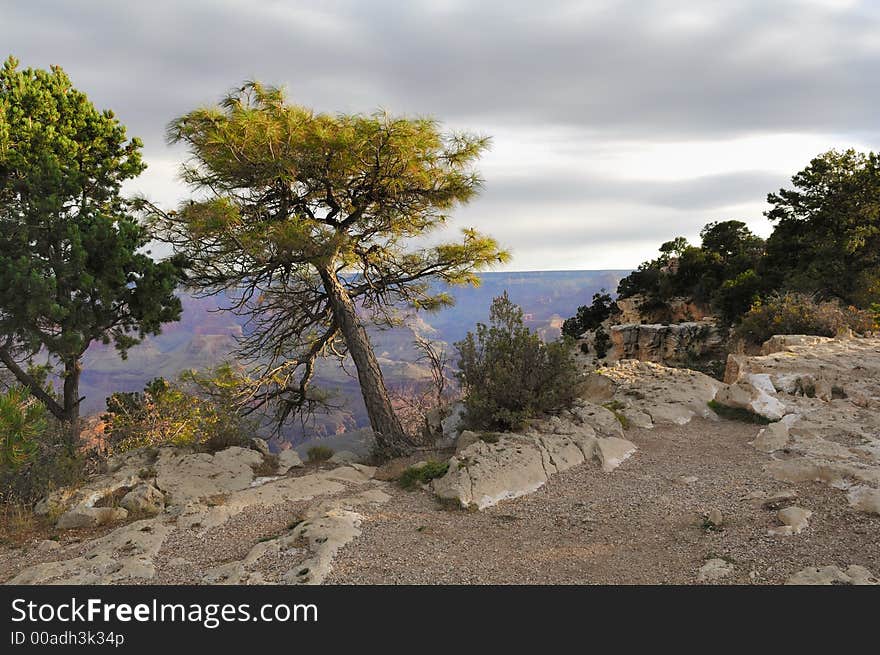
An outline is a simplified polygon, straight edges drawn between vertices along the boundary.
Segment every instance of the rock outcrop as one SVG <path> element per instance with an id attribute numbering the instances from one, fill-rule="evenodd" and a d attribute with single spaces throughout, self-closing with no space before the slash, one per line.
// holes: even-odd
<path id="1" fill-rule="evenodd" d="M 585 397 L 591 401 L 609 408 L 620 419 L 635 426 L 649 428 L 656 424 L 687 424 L 695 415 L 714 420 L 718 418 L 707 405 L 725 385 L 707 375 L 687 369 L 673 368 L 650 362 L 631 360 L 622 360 L 615 364 L 598 369 L 587 377 Z"/>
<path id="2" fill-rule="evenodd" d="M 636 451 L 636 446 L 624 438 L 621 424 L 613 412 L 601 406 L 582 401 L 567 415 L 538 423 L 522 434 L 480 434 L 466 432 L 468 445 L 461 443 L 456 455 L 450 459 L 448 473 L 432 482 L 434 492 L 441 498 L 455 501 L 462 506 L 483 509 L 506 499 L 514 498 L 537 490 L 553 475 L 586 462 L 594 461 L 609 474 Z"/>
<path id="3" fill-rule="evenodd" d="M 778 421 L 787 413 L 785 405 L 776 397 L 776 390 L 768 374 L 743 374 L 739 379 L 720 390 L 715 400 L 722 405 L 736 409 L 741 409 L 772 421 Z"/>
<path id="4" fill-rule="evenodd" d="M 709 308 L 694 302 L 692 298 L 682 297 L 672 298 L 661 304 L 647 302 L 647 297 L 638 294 L 627 298 L 619 299 L 615 302 L 617 310 L 615 317 L 618 323 L 668 323 L 672 324 L 677 323 L 700 321 L 710 316 Z"/>
<path id="5" fill-rule="evenodd" d="M 199 538 L 248 509 L 311 501 L 303 516 L 292 516 L 287 531 L 271 539 L 256 542 L 245 556 L 202 571 L 202 581 L 211 584 L 258 584 L 262 583 L 319 584 L 329 571 L 337 549 L 358 535 L 361 517 L 356 508 L 386 502 L 390 497 L 382 491 L 383 482 L 373 481 L 374 468 L 353 463 L 296 476 L 283 475 L 301 463 L 293 450 L 281 454 L 277 475 L 257 477 L 254 470 L 267 467 L 268 456 L 256 450 L 231 447 L 213 454 L 189 452 L 173 448 L 134 451 L 112 461 L 108 473 L 96 476 L 78 491 L 61 490 L 39 504 L 43 512 L 59 516 L 57 524 L 60 529 L 90 527 L 138 516 L 151 516 L 117 527 L 104 536 L 84 542 L 82 554 L 57 561 L 41 563 L 22 570 L 9 581 L 13 584 L 104 584 L 155 581 L 157 574 L 156 559 L 171 534 L 187 533 Z M 273 567 L 274 574 L 269 578 L 258 571 L 262 559 L 273 554 L 281 562 Z"/>
<path id="6" fill-rule="evenodd" d="M 634 359 L 662 363 L 675 363 L 685 361 L 689 358 L 696 358 L 717 355 L 723 343 L 723 339 L 712 319 L 702 321 L 665 324 L 649 324 L 631 323 L 612 325 L 608 331 L 611 342 L 611 348 L 605 360 L 610 362 L 626 359 Z"/>
<path id="7" fill-rule="evenodd" d="M 718 394 L 718 402 L 747 409 L 779 422 L 771 424 L 758 433 L 752 445 L 772 456 L 767 469 L 778 480 L 789 482 L 819 481 L 847 491 L 850 504 L 860 511 L 880 514 L 880 337 L 835 339 L 806 335 L 781 335 L 772 337 L 763 346 L 761 356 L 730 355 L 724 379 L 731 385 Z M 784 452 L 784 458 L 775 454 Z"/>

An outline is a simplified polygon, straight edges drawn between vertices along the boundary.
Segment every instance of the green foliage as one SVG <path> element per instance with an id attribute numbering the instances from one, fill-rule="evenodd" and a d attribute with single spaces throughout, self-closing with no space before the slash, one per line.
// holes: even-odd
<path id="1" fill-rule="evenodd" d="M 465 394 L 464 402 L 465 410 L 464 422 L 470 429 L 485 430 L 508 430 L 520 428 L 526 420 L 537 415 L 560 410 L 570 405 L 576 397 L 582 382 L 573 360 L 570 345 L 565 340 L 546 344 L 523 324 L 522 310 L 510 301 L 506 293 L 494 300 L 490 309 L 489 326 L 478 322 L 475 333 L 469 332 L 465 339 L 455 344 L 459 354 L 458 376 Z"/>
<path id="2" fill-rule="evenodd" d="M 602 404 L 602 406 L 612 412 L 623 429 L 628 429 L 631 424 L 629 420 L 622 412 L 624 405 L 619 401 L 613 400 Z"/>
<path id="3" fill-rule="evenodd" d="M 16 386 L 0 394 L 0 470 L 15 470 L 32 459 L 39 450 L 39 442 L 47 428 L 46 409 L 23 388 Z"/>
<path id="4" fill-rule="evenodd" d="M 173 293 L 178 280 L 178 268 L 173 262 L 155 262 L 143 249 L 152 237 L 131 215 L 129 205 L 120 194 L 121 185 L 144 171 L 138 139 L 127 140 L 125 129 L 110 111 L 98 111 L 57 66 L 49 70 L 18 69 L 18 62 L 10 57 L 0 71 L 0 334 L 13 340 L 14 348 L 2 347 L 2 360 L 59 420 L 75 420 L 79 401 L 77 386 L 80 358 L 91 342 L 112 343 L 123 353 L 147 334 L 159 333 L 161 323 L 178 319 L 182 307 Z M 49 397 L 12 362 L 13 353 L 25 359 L 44 348 L 60 361 L 67 389 L 61 406 Z"/>
<path id="5" fill-rule="evenodd" d="M 735 332 L 737 336 L 752 344 L 761 344 L 775 334 L 804 334 L 834 337 L 848 329 L 861 333 L 870 330 L 876 329 L 875 317 L 870 313 L 853 307 L 844 307 L 837 300 L 821 301 L 808 294 L 789 292 L 782 294 L 774 294 L 764 301 L 756 302 L 743 317 Z"/>
<path id="6" fill-rule="evenodd" d="M 746 409 L 730 407 L 722 404 L 715 400 L 712 400 L 707 403 L 710 409 L 723 418 L 742 422 L 766 425 L 772 422 L 765 417 L 750 411 Z"/>
<path id="7" fill-rule="evenodd" d="M 332 448 L 325 446 L 318 445 L 310 447 L 307 451 L 307 461 L 314 463 L 330 460 L 329 459 L 333 456 L 334 452 Z"/>
<path id="8" fill-rule="evenodd" d="M 594 337 L 594 347 L 597 358 L 601 359 L 605 357 L 610 347 L 610 336 L 601 325 L 595 330 Z"/>
<path id="9" fill-rule="evenodd" d="M 488 138 L 465 133 L 444 133 L 433 119 L 396 117 L 380 112 L 372 114 L 325 114 L 288 102 L 281 90 L 254 82 L 246 84 L 224 100 L 221 106 L 194 110 L 169 124 L 169 141 L 186 145 L 193 156 L 183 178 L 204 194 L 198 199 L 183 204 L 177 212 L 152 211 L 165 239 L 188 258 L 189 284 L 208 290 L 226 289 L 254 320 L 242 348 L 245 355 L 272 360 L 255 401 L 281 404 L 280 420 L 310 405 L 308 391 L 318 356 L 351 351 L 355 361 L 373 427 L 382 440 L 403 435 L 388 434 L 386 428 L 403 433 L 402 427 L 388 416 L 391 407 L 361 334 L 354 306 L 385 326 L 397 320 L 390 306 L 399 302 L 430 311 L 453 303 L 450 293 L 432 291 L 431 280 L 453 285 L 480 283 L 476 272 L 510 257 L 492 238 L 468 228 L 460 240 L 425 247 L 424 237 L 444 227 L 453 208 L 474 198 L 482 183 L 473 165 L 488 145 Z"/>
<path id="10" fill-rule="evenodd" d="M 729 325 L 735 322 L 753 306 L 759 300 L 764 287 L 764 283 L 752 268 L 740 273 L 735 277 L 725 280 L 715 294 L 714 303 L 720 317 L 725 324 Z"/>
<path id="11" fill-rule="evenodd" d="M 715 306 L 724 319 L 731 320 L 746 310 L 753 300 L 752 295 L 761 288 L 754 271 L 761 259 L 763 251 L 763 240 L 751 233 L 742 221 L 729 221 L 707 223 L 701 232 L 701 243 L 699 247 L 691 246 L 681 237 L 660 246 L 661 256 L 654 260 L 643 263 L 639 268 L 621 281 L 618 290 L 619 298 L 625 298 L 639 294 L 646 297 L 647 305 L 642 308 L 646 310 L 654 306 L 662 307 L 672 297 L 688 297 L 701 304 Z M 725 283 L 732 280 L 737 282 L 725 288 Z"/>
<path id="12" fill-rule="evenodd" d="M 765 215 L 777 225 L 767 243 L 767 257 L 761 273 L 772 281 L 773 288 L 819 294 L 823 297 L 835 297 L 847 304 L 865 307 L 880 300 L 880 153 L 860 153 L 850 149 L 843 152 L 832 150 L 813 159 L 807 167 L 792 178 L 792 189 L 782 189 L 767 196 L 772 208 Z"/>
<path id="13" fill-rule="evenodd" d="M 402 488 L 409 490 L 415 489 L 420 484 L 426 484 L 435 478 L 443 477 L 449 469 L 449 462 L 441 462 L 430 460 L 423 465 L 410 467 L 404 471 L 399 480 L 399 483 Z"/>
<path id="14" fill-rule="evenodd" d="M 105 430 L 113 450 L 122 451 L 137 447 L 169 445 L 180 446 L 195 446 L 214 451 L 234 445 L 244 445 L 253 433 L 255 426 L 242 415 L 240 397 L 247 384 L 247 380 L 226 363 L 205 373 L 184 372 L 176 383 L 170 383 L 161 378 L 151 381 L 141 393 L 116 393 L 107 399 L 107 414 L 103 417 L 106 423 Z"/>
<path id="15" fill-rule="evenodd" d="M 792 177 L 792 187 L 767 195 L 771 208 L 766 215 L 776 226 L 765 244 L 737 220 L 708 224 L 701 233 L 701 247 L 693 248 L 680 238 L 662 245 L 660 258 L 644 263 L 621 282 L 617 292 L 621 298 L 642 294 L 651 302 L 663 302 L 676 295 L 688 296 L 699 302 L 709 302 L 726 324 L 735 324 L 756 302 L 774 293 L 798 292 L 860 308 L 869 308 L 880 301 L 880 153 L 860 153 L 851 149 L 844 152 L 832 150 L 815 157 L 806 168 Z M 832 317 L 831 307 L 807 310 L 808 318 L 774 316 L 786 331 L 798 328 L 783 326 L 790 320 L 812 333 L 824 334 L 849 322 Z M 759 324 L 764 320 L 760 314 L 749 317 L 750 323 Z M 763 335 L 771 336 L 759 325 L 751 326 Z M 856 317 L 853 322 L 862 325 L 863 317 Z"/>
<path id="16" fill-rule="evenodd" d="M 85 479 L 87 472 L 87 457 L 83 452 L 70 452 L 62 426 L 44 411 L 40 405 L 29 399 L 31 411 L 36 412 L 36 419 L 26 419 L 28 425 L 24 430 L 28 437 L 28 444 L 23 450 L 27 457 L 19 457 L 15 463 L 0 465 L 0 504 L 14 504 L 31 505 L 57 488 L 77 485 Z"/>
<path id="17" fill-rule="evenodd" d="M 561 332 L 568 337 L 577 338 L 586 331 L 595 329 L 610 316 L 616 306 L 611 296 L 603 290 L 593 295 L 592 305 L 579 307 L 575 316 L 564 321 Z"/>

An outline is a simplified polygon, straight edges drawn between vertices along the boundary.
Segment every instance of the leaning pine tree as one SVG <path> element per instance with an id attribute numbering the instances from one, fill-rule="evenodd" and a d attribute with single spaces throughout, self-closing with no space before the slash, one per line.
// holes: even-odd
<path id="1" fill-rule="evenodd" d="M 192 157 L 182 176 L 198 193 L 197 198 L 183 204 L 177 212 L 152 211 L 167 241 L 188 260 L 188 283 L 207 294 L 223 292 L 233 299 L 230 308 L 251 318 L 239 355 L 260 364 L 255 377 L 259 383 L 248 400 L 250 409 L 274 402 L 279 423 L 314 404 L 317 395 L 310 388 L 316 361 L 320 357 L 351 355 L 380 454 L 387 457 L 407 452 L 410 446 L 393 408 L 364 325 L 394 325 L 396 305 L 405 304 L 430 311 L 453 302 L 448 293 L 431 293 L 428 283 L 478 284 L 476 271 L 509 258 L 493 239 L 468 229 L 460 242 L 408 248 L 408 241 L 428 235 L 446 222 L 451 208 L 472 198 L 482 182 L 471 166 L 488 144 L 487 139 L 465 134 L 442 134 L 434 120 L 391 117 L 383 113 L 368 115 L 322 114 L 286 102 L 281 90 L 250 82 L 217 107 L 194 110 L 169 124 L 169 141 L 187 144 Z"/>

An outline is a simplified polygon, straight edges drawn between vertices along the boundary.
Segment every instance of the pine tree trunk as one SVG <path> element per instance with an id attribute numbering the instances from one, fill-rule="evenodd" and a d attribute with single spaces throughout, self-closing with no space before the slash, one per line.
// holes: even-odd
<path id="1" fill-rule="evenodd" d="M 333 313 L 355 365 L 363 398 L 381 456 L 390 458 L 407 454 L 412 451 L 412 445 L 406 435 L 399 420 L 392 407 L 382 374 L 365 329 L 357 315 L 354 303 L 332 269 L 328 269 L 320 272 L 325 290 L 329 296 Z"/>
<path id="2" fill-rule="evenodd" d="M 67 439 L 67 446 L 70 453 L 74 453 L 80 437 L 80 411 L 79 384 L 82 367 L 81 362 L 78 358 L 65 363 L 65 368 L 63 390 L 64 419 Z"/>

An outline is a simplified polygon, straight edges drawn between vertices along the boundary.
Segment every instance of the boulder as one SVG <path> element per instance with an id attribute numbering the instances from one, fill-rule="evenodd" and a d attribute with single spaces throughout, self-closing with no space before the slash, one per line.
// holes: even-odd
<path id="1" fill-rule="evenodd" d="M 723 379 L 724 383 L 729 385 L 737 382 L 742 374 L 744 363 L 746 359 L 745 356 L 732 353 L 730 353 L 727 358 L 725 370 Z"/>
<path id="2" fill-rule="evenodd" d="M 755 439 L 751 444 L 758 450 L 767 453 L 771 453 L 784 448 L 789 441 L 789 428 L 785 421 L 779 421 L 771 424 L 759 431 Z"/>
<path id="3" fill-rule="evenodd" d="M 848 492 L 848 499 L 852 507 L 864 512 L 880 515 L 880 489 L 871 488 L 866 486 L 857 486 L 852 488 Z"/>
<path id="4" fill-rule="evenodd" d="M 253 467 L 262 464 L 264 456 L 254 450 L 233 446 L 213 454 L 205 453 L 187 453 L 171 449 L 162 449 L 156 464 L 157 474 L 156 480 L 158 488 L 170 495 L 174 503 L 182 504 L 189 500 L 225 494 L 248 488 L 255 478 Z"/>
<path id="5" fill-rule="evenodd" d="M 661 424 L 687 425 L 697 414 L 689 407 L 682 405 L 665 403 L 661 403 L 651 406 L 648 410 L 650 419 L 652 419 L 652 427 L 654 422 Z"/>
<path id="6" fill-rule="evenodd" d="M 125 495 L 120 501 L 120 505 L 129 512 L 139 514 L 154 515 L 163 511 L 165 504 L 164 494 L 152 484 L 145 483 L 141 483 Z"/>
<path id="7" fill-rule="evenodd" d="M 481 439 L 480 436 L 477 432 L 466 430 L 461 432 L 457 439 L 456 446 L 456 455 Z"/>
<path id="8" fill-rule="evenodd" d="M 544 464 L 545 471 L 550 474 L 567 470 L 585 462 L 585 456 L 581 448 L 570 436 L 556 435 L 544 435 L 538 437 L 538 444 L 545 459 Z"/>
<path id="9" fill-rule="evenodd" d="M 782 525 L 779 527 L 772 528 L 767 532 L 772 536 L 786 536 L 800 534 L 808 525 L 808 521 L 812 515 L 812 511 L 795 506 L 790 506 L 778 511 L 777 517 Z"/>
<path id="10" fill-rule="evenodd" d="M 778 421 L 786 414 L 786 406 L 775 397 L 775 390 L 768 376 L 746 376 L 734 384 L 724 387 L 717 393 L 715 400 L 719 403 L 729 407 L 746 410 L 773 421 Z"/>
<path id="11" fill-rule="evenodd" d="M 263 455 L 266 456 L 270 455 L 271 452 L 268 443 L 262 438 L 255 437 L 250 440 L 251 448 Z"/>
<path id="12" fill-rule="evenodd" d="M 616 437 L 607 437 L 603 438 L 599 438 L 596 445 L 596 455 L 600 463 L 602 470 L 607 473 L 612 471 L 618 467 L 636 451 L 637 447 L 631 442 L 625 439 Z"/>
<path id="13" fill-rule="evenodd" d="M 34 513 L 39 516 L 45 516 L 51 514 L 59 514 L 68 506 L 77 494 L 77 489 L 72 487 L 65 487 L 52 492 L 46 497 L 37 502 L 34 507 Z"/>
<path id="14" fill-rule="evenodd" d="M 75 506 L 60 516 L 56 524 L 59 529 L 89 528 L 107 524 L 125 519 L 128 515 L 128 511 L 121 507 L 92 507 L 84 506 Z"/>
<path id="15" fill-rule="evenodd" d="M 289 448 L 281 451 L 278 455 L 278 464 L 277 473 L 280 475 L 284 475 L 292 468 L 302 467 L 303 463 L 298 453 L 293 448 Z"/>
<path id="16" fill-rule="evenodd" d="M 61 545 L 58 541 L 47 539 L 40 541 L 37 547 L 37 551 L 43 553 L 61 549 Z"/>
<path id="17" fill-rule="evenodd" d="M 608 376 L 600 374 L 596 372 L 591 372 L 586 376 L 583 387 L 582 394 L 584 398 L 594 403 L 599 404 L 611 400 L 616 392 L 616 385 Z"/>
<path id="18" fill-rule="evenodd" d="M 791 489 L 787 490 L 782 490 L 766 494 L 758 492 L 750 494 L 745 499 L 752 501 L 752 504 L 758 507 L 771 510 L 776 510 L 783 506 L 788 504 L 797 499 L 798 495 L 796 491 Z"/>
<path id="19" fill-rule="evenodd" d="M 493 505 L 504 499 L 514 498 L 534 491 L 542 486 L 549 478 L 544 466 L 544 457 L 535 440 L 519 435 L 509 434 L 501 437 L 494 444 L 478 440 L 450 459 L 448 471 L 445 475 L 432 481 L 433 490 L 440 498 L 457 500 L 462 506 L 483 509 Z"/>
<path id="20" fill-rule="evenodd" d="M 575 404 L 571 411 L 577 423 L 589 426 L 598 434 L 604 436 L 608 436 L 623 437 L 623 428 L 617 416 L 611 411 L 605 407 L 584 401 L 580 401 Z M 571 430 L 574 431 L 574 425 Z"/>
<path id="21" fill-rule="evenodd" d="M 630 407 L 626 407 L 619 411 L 620 413 L 630 425 L 637 428 L 652 429 L 654 425 L 651 415 L 636 408 Z"/>
<path id="22" fill-rule="evenodd" d="M 463 403 L 459 402 L 453 404 L 450 408 L 449 414 L 440 421 L 442 437 L 435 444 L 438 448 L 451 447 L 455 444 L 457 438 L 462 430 L 465 408 Z"/>
<path id="23" fill-rule="evenodd" d="M 715 528 L 721 528 L 723 525 L 723 515 L 721 511 L 716 508 L 712 508 L 706 515 L 706 520 L 708 524 Z"/>
<path id="24" fill-rule="evenodd" d="M 615 415 L 606 416 L 596 410 L 596 402 L 600 401 L 610 406 L 612 402 L 616 412 L 627 419 L 632 426 L 647 428 L 660 424 L 684 425 L 697 416 L 713 420 L 718 419 L 707 405 L 724 385 L 719 381 L 701 373 L 687 369 L 667 367 L 657 363 L 631 360 L 622 360 L 613 365 L 599 369 L 591 375 L 589 386 L 594 390 L 585 396 L 590 400 L 583 408 L 572 410 L 582 421 L 591 424 L 601 436 L 624 436 L 609 420 Z M 609 400 L 608 391 L 612 389 L 613 393 Z M 604 378 L 608 383 L 599 382 Z"/>

